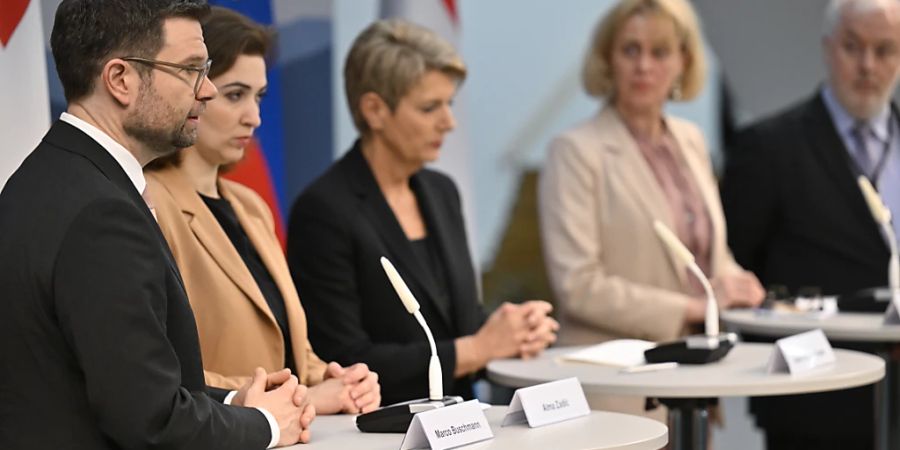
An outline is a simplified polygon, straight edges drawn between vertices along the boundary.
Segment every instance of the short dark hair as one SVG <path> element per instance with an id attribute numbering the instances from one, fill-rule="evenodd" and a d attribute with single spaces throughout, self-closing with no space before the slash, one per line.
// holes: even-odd
<path id="1" fill-rule="evenodd" d="M 231 69 L 238 57 L 242 55 L 260 56 L 267 58 L 272 50 L 275 34 L 273 29 L 258 23 L 240 13 L 224 7 L 213 6 L 210 13 L 201 20 L 204 38 L 212 64 L 209 75 L 210 79 L 215 78 Z"/>
<path id="2" fill-rule="evenodd" d="M 212 6 L 209 13 L 201 21 L 205 43 L 207 47 L 210 58 L 213 62 L 208 76 L 211 80 L 230 70 L 239 56 L 246 55 L 268 57 L 272 51 L 275 34 L 273 29 L 258 23 L 240 13 L 224 7 Z M 151 161 L 145 166 L 145 170 L 154 171 L 163 169 L 170 166 L 180 166 L 183 159 L 183 152 L 176 152 Z M 219 170 L 222 172 L 230 170 L 232 166 L 224 166 Z"/>
<path id="3" fill-rule="evenodd" d="M 168 18 L 180 17 L 193 18 L 199 21 L 210 11 L 205 0 L 63 0 L 57 9 L 50 41 L 56 67 L 67 101 L 71 102 L 81 99 L 93 91 L 95 81 L 105 63 L 113 57 L 134 56 L 152 59 L 158 54 L 164 44 L 163 23 Z"/>

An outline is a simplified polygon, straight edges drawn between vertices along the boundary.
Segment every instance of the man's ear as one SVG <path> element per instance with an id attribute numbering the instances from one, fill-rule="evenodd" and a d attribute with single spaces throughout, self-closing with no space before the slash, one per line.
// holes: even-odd
<path id="1" fill-rule="evenodd" d="M 136 69 L 125 61 L 115 58 L 109 61 L 103 66 L 100 77 L 102 86 L 97 86 L 104 88 L 109 94 L 114 99 L 123 107 L 129 106 L 136 101 L 138 92 L 140 88 L 141 79 L 140 75 Z"/>
<path id="2" fill-rule="evenodd" d="M 379 95 L 373 92 L 367 92 L 360 97 L 359 104 L 360 111 L 370 130 L 380 130 L 384 128 L 386 119 L 391 113 L 390 108 Z"/>

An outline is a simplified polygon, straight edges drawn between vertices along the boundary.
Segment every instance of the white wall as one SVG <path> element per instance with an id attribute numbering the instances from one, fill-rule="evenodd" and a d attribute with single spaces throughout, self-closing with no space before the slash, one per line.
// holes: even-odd
<path id="1" fill-rule="evenodd" d="M 810 95 L 824 78 L 824 68 L 821 46 L 821 24 L 827 0 L 786 1 L 782 0 L 693 0 L 705 22 L 708 38 L 716 52 L 720 55 L 725 75 L 735 97 L 738 124 L 745 125 Z"/>

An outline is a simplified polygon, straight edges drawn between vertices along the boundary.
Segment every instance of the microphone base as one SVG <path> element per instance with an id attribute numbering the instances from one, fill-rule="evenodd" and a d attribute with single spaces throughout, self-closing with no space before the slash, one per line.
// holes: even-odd
<path id="1" fill-rule="evenodd" d="M 416 413 L 453 405 L 463 402 L 463 398 L 458 396 L 446 396 L 442 399 L 434 401 L 424 398 L 385 406 L 369 413 L 358 415 L 355 420 L 357 428 L 362 432 L 377 433 L 405 433 Z"/>
<path id="2" fill-rule="evenodd" d="M 676 362 L 680 364 L 694 364 L 694 365 L 711 363 L 720 360 L 730 352 L 737 340 L 736 333 L 724 333 L 717 336 L 693 335 L 676 341 L 660 344 L 655 347 L 644 352 L 645 360 L 649 363 Z"/>

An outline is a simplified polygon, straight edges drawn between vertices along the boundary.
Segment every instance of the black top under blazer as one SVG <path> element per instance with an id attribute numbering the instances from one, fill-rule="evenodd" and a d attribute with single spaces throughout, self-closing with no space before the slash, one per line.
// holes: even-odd
<path id="1" fill-rule="evenodd" d="M 428 396 L 428 366 L 430 351 L 425 334 L 413 316 L 407 312 L 382 269 L 380 258 L 384 255 L 393 263 L 421 305 L 421 311 L 434 335 L 443 371 L 445 394 L 472 398 L 471 377 L 454 378 L 456 356 L 454 338 L 476 333 L 485 320 L 468 247 L 458 191 L 450 177 L 425 168 L 411 177 L 410 182 L 425 221 L 429 238 L 434 240 L 444 268 L 449 301 L 442 301 L 437 297 L 442 291 L 428 268 L 422 264 L 380 190 L 357 141 L 354 147 L 305 190 L 295 202 L 290 215 L 288 239 L 288 260 L 308 317 L 310 339 L 317 353 L 325 360 L 334 360 L 344 365 L 363 362 L 379 374 L 383 402 L 387 404 Z"/>
<path id="2" fill-rule="evenodd" d="M 738 137 L 739 146 L 728 162 L 722 190 L 722 199 L 727 221 L 729 244 L 738 263 L 755 273 L 765 286 L 784 285 L 795 295 L 804 287 L 818 287 L 825 296 L 852 293 L 862 289 L 886 285 L 889 250 L 859 188 L 850 158 L 820 94 L 816 93 L 812 98 L 744 130 Z M 863 448 L 872 442 L 874 417 L 872 386 L 846 390 L 798 396 L 751 398 L 751 409 L 757 413 L 757 424 L 770 431 L 820 437 L 826 442 L 834 438 L 851 439 Z M 875 348 L 855 343 L 834 342 L 835 346 L 870 351 Z"/>
<path id="3" fill-rule="evenodd" d="M 68 123 L 58 121 L 8 182 L 0 196 L 0 408 L 0 448 L 9 449 L 264 449 L 272 438 L 265 416 L 253 409 L 226 406 L 210 397 L 205 385 L 195 321 L 178 272 L 155 220 L 129 178 L 108 152 L 87 135 Z"/>

